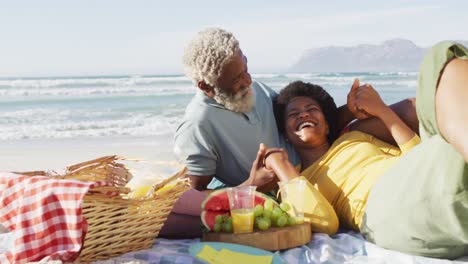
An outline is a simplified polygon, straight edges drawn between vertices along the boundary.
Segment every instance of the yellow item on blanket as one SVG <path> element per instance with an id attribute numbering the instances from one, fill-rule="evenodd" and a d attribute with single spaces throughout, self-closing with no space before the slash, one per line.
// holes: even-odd
<path id="1" fill-rule="evenodd" d="M 273 256 L 265 256 L 253 255 L 242 253 L 236 252 L 226 249 L 221 249 L 219 252 L 211 247 L 206 244 L 201 251 L 196 256 L 211 264 L 230 264 L 245 263 L 268 264 L 272 263 Z"/>
<path id="2" fill-rule="evenodd" d="M 215 261 L 215 257 L 218 253 L 218 251 L 209 246 L 205 245 L 201 251 L 197 254 L 197 257 L 206 261 L 209 263 L 217 263 L 213 261 Z"/>

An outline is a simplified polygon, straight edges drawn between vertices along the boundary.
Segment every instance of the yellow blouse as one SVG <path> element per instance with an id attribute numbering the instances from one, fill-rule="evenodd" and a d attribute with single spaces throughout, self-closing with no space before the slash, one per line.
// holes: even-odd
<path id="1" fill-rule="evenodd" d="M 354 131 L 345 134 L 338 138 L 323 156 L 306 169 L 300 172 L 308 181 L 304 197 L 309 197 L 305 204 L 309 203 L 312 196 L 316 201 L 312 202 L 315 206 L 304 206 L 305 220 L 311 222 L 313 230 L 330 234 L 335 233 L 338 227 L 338 219 L 342 226 L 358 230 L 360 226 L 369 193 L 377 179 L 403 155 L 419 143 L 420 139 L 417 135 L 399 148 L 384 142 L 370 135 L 358 131 Z M 330 205 L 316 206 L 322 204 L 323 202 Z"/>

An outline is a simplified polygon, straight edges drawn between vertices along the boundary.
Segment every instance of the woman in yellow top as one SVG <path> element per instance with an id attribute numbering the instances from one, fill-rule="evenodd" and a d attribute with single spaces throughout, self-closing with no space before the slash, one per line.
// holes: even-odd
<path id="1" fill-rule="evenodd" d="M 348 106 L 354 107 L 362 113 L 379 118 L 387 127 L 398 145 L 398 149 L 369 135 L 355 131 L 346 133 L 335 140 L 336 108 L 332 98 L 319 86 L 300 82 L 292 83 L 282 90 L 277 99 L 277 116 L 280 129 L 297 150 L 301 158 L 302 164 L 298 171 L 288 160 L 285 151 L 272 150 L 268 152 L 264 161 L 265 167 L 274 171 L 280 181 L 287 185 L 304 177 L 309 181 L 303 199 L 305 206 L 305 220 L 311 223 L 313 231 L 335 234 L 340 224 L 363 233 L 366 239 L 383 247 L 429 257 L 452 258 L 468 255 L 468 138 L 466 133 L 468 126 L 468 50 L 458 43 L 442 42 L 431 49 L 421 67 L 416 105 L 420 126 L 420 131 L 423 141 L 418 145 L 421 139 L 384 104 L 372 86 L 353 87 L 348 97 Z"/>
<path id="2" fill-rule="evenodd" d="M 380 98 L 376 91 L 369 85 L 359 87 L 353 86 L 351 93 L 358 97 L 361 111 L 380 118 L 391 132 L 399 148 L 379 140 L 373 136 L 357 131 L 348 132 L 336 139 L 336 135 L 329 131 L 337 131 L 333 126 L 336 122 L 337 108 L 332 98 L 321 86 L 297 81 L 290 84 L 281 91 L 276 102 L 277 119 L 278 127 L 296 149 L 301 158 L 300 174 L 309 181 L 305 196 L 305 219 L 312 224 L 312 230 L 329 234 L 335 234 L 340 223 L 346 227 L 358 230 L 360 225 L 368 195 L 377 178 L 402 155 L 414 146 L 420 142 L 419 138 Z M 274 171 L 281 181 L 287 181 L 300 176 L 288 159 L 284 152 L 269 154 L 266 160 L 266 166 Z"/>

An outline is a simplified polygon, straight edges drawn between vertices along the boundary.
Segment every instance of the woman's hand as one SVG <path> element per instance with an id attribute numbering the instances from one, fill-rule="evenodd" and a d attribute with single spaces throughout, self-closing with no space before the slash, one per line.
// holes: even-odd
<path id="1" fill-rule="evenodd" d="M 367 112 L 362 110 L 357 104 L 357 94 L 360 87 L 359 85 L 360 85 L 359 79 L 355 79 L 351 88 L 347 96 L 347 106 L 349 110 L 354 116 L 355 118 L 360 119 L 360 120 L 369 118 L 370 116 Z"/>
<path id="2" fill-rule="evenodd" d="M 299 176 L 299 175 L 294 166 L 289 160 L 287 151 L 283 149 L 274 148 L 266 150 L 265 158 L 265 167 L 274 171 L 278 179 L 282 181 L 286 182 L 294 178 Z"/>
<path id="3" fill-rule="evenodd" d="M 286 150 L 281 148 L 270 148 L 266 150 L 266 151 L 264 159 L 264 165 L 266 168 L 271 170 L 275 167 L 274 163 L 281 161 L 282 163 L 287 162 L 289 161 L 288 156 L 288 154 Z"/>
<path id="4" fill-rule="evenodd" d="M 355 97 L 354 101 L 357 108 L 369 115 L 378 117 L 389 108 L 382 100 L 380 96 L 374 88 L 370 84 L 366 84 L 355 88 Z"/>
<path id="5" fill-rule="evenodd" d="M 355 95 L 356 99 L 355 103 L 357 107 L 371 115 L 379 118 L 385 125 L 390 132 L 396 143 L 400 146 L 402 146 L 409 141 L 414 138 L 415 134 L 399 117 L 394 111 L 383 102 L 381 98 L 375 89 L 370 85 L 366 84 L 358 87 Z"/>

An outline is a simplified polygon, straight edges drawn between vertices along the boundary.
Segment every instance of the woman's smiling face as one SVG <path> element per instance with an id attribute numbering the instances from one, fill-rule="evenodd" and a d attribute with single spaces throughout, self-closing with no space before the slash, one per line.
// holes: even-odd
<path id="1" fill-rule="evenodd" d="M 288 139 L 295 147 L 306 146 L 311 147 L 320 146 L 327 143 L 327 136 L 329 132 L 329 127 L 321 108 L 317 101 L 309 97 L 300 96 L 291 100 L 286 107 L 285 116 L 285 121 L 286 135 Z"/>

